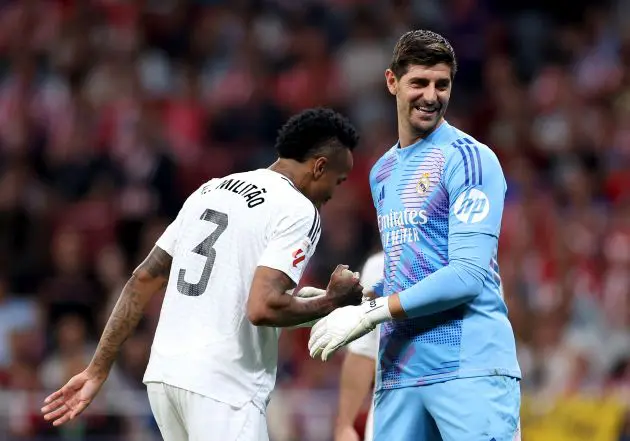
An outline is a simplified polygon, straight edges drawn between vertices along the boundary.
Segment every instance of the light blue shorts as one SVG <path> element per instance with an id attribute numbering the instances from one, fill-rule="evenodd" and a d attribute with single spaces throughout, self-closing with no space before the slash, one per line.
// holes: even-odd
<path id="1" fill-rule="evenodd" d="M 375 395 L 374 428 L 374 441 L 509 441 L 520 440 L 520 381 L 515 378 L 503 376 L 486 376 L 482 377 L 464 378 L 422 386 L 377 391 Z"/>

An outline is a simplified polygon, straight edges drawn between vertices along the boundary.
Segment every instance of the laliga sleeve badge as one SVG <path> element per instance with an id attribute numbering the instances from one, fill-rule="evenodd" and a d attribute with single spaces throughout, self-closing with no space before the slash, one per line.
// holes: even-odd
<path id="1" fill-rule="evenodd" d="M 305 240 L 301 243 L 300 247 L 293 251 L 292 254 L 293 259 L 292 266 L 295 268 L 306 259 L 308 253 L 311 245 L 309 241 Z"/>
<path id="2" fill-rule="evenodd" d="M 293 260 L 292 265 L 295 268 L 297 268 L 298 264 L 302 263 L 305 260 L 306 256 L 304 250 L 300 248 L 299 248 L 292 253 Z"/>
<path id="3" fill-rule="evenodd" d="M 416 188 L 417 193 L 421 195 L 423 195 L 427 193 L 430 187 L 430 173 L 426 172 L 420 176 Z"/>

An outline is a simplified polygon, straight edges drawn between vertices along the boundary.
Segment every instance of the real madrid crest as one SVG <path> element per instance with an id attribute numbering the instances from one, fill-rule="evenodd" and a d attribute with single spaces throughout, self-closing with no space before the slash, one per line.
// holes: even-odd
<path id="1" fill-rule="evenodd" d="M 417 193 L 422 195 L 428 192 L 428 191 L 430 187 L 430 173 L 426 172 L 421 175 L 419 179 L 416 187 Z"/>

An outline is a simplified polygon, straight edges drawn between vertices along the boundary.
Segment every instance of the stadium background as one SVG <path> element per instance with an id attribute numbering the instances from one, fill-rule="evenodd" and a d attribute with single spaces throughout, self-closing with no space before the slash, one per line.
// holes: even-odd
<path id="1" fill-rule="evenodd" d="M 509 186 L 500 247 L 501 270 L 524 375 L 524 440 L 629 440 L 630 428 L 624 417 L 630 390 L 630 1 L 432 0 L 403 1 L 333 0 L 186 1 L 164 0 L 4 0 L 0 2 L 0 440 L 159 440 L 141 382 L 161 301 L 152 302 L 138 331 L 127 343 L 100 399 L 76 425 L 54 432 L 37 413 L 45 392 L 58 387 L 87 363 L 104 322 L 130 271 L 141 261 L 188 193 L 209 178 L 271 164 L 276 130 L 290 114 L 309 106 L 327 105 L 347 113 L 363 135 L 352 176 L 323 211 L 323 236 L 307 274 L 307 284 L 323 285 L 337 262 L 357 268 L 379 245 L 367 180 L 370 164 L 396 140 L 394 102 L 384 88 L 383 73 L 398 35 L 423 26 L 444 33 L 454 45 L 460 66 L 447 119 L 492 147 L 503 164 Z M 307 358 L 307 331 L 283 333 L 277 390 L 270 406 L 269 423 L 273 441 L 330 441 L 335 413 L 340 356 L 325 365 Z"/>

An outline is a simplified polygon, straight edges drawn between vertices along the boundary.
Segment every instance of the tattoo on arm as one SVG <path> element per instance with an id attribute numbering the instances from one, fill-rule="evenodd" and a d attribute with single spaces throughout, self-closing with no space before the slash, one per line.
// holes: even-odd
<path id="1" fill-rule="evenodd" d="M 110 316 L 96 351 L 89 368 L 98 376 L 107 376 L 124 341 L 130 336 L 142 317 L 144 308 L 152 296 L 163 289 L 167 285 L 172 259 L 170 255 L 156 246 L 144 261 L 135 271 L 126 284 Z"/>
<path id="2" fill-rule="evenodd" d="M 268 326 L 273 326 L 284 327 L 293 326 L 308 322 L 322 317 L 332 312 L 333 306 L 329 298 L 324 296 L 311 298 L 300 298 L 295 295 L 284 294 L 287 288 L 286 283 L 281 279 L 273 279 L 273 292 L 284 293 L 274 298 L 270 305 L 271 308 Z"/>
<path id="3" fill-rule="evenodd" d="M 136 272 L 142 269 L 146 270 L 152 278 L 164 278 L 162 288 L 167 285 L 172 262 L 172 257 L 167 253 L 158 247 L 156 245 L 143 263 L 136 269 Z"/>

